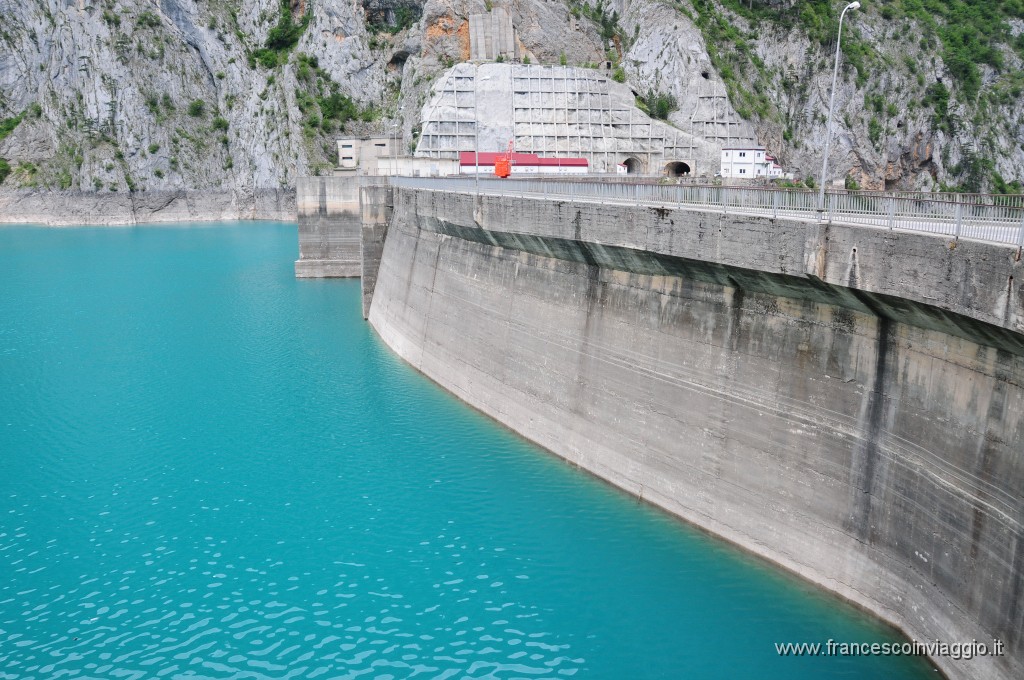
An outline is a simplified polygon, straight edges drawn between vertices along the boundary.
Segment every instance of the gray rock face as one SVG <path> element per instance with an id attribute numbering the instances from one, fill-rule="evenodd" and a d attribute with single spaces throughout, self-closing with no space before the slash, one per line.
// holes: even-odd
<path id="1" fill-rule="evenodd" d="M 16 169 L 4 187 L 47 187 L 103 192 L 138 190 L 215 190 L 246 197 L 262 190 L 293 186 L 296 176 L 314 174 L 332 166 L 327 134 L 304 132 L 295 93 L 309 88 L 299 81 L 295 61 L 271 69 L 249 63 L 249 53 L 262 46 L 271 27 L 278 21 L 279 2 L 266 0 L 243 4 L 169 0 L 152 3 L 16 2 L 0 0 L 4 29 L 0 35 L 0 116 L 12 116 L 38 103 L 38 116 L 30 112 L 10 136 L 0 142 L 0 154 Z M 293 51 L 314 54 L 325 71 L 360 103 L 378 102 L 386 71 L 369 53 L 361 10 L 349 3 L 310 3 L 310 22 Z M 194 101 L 202 103 L 202 111 L 190 109 Z"/>
<path id="2" fill-rule="evenodd" d="M 300 52 L 316 58 L 322 77 L 364 107 L 374 106 L 373 122 L 349 121 L 345 133 L 393 132 L 403 135 L 403 151 L 415 147 L 422 109 L 439 75 L 470 56 L 469 16 L 488 12 L 484 0 L 425 0 L 419 20 L 399 31 L 370 34 L 361 2 L 292 0 L 286 5 L 295 22 L 309 23 L 278 66 L 262 66 L 257 54 L 280 17 L 280 0 L 150 0 L 146 2 L 65 0 L 0 1 L 0 119 L 26 114 L 20 124 L 0 143 L 0 154 L 14 169 L 0 189 L 58 189 L 100 193 L 199 189 L 237 195 L 241 204 L 261 190 L 295 186 L 296 177 L 326 173 L 336 163 L 332 141 L 339 131 L 320 123 L 309 71 L 298 62 Z M 658 92 L 674 96 L 678 106 L 668 119 L 681 133 L 701 139 L 707 149 L 759 141 L 794 173 L 819 175 L 833 54 L 798 29 L 745 19 L 712 2 L 710 6 L 750 45 L 744 60 L 761 65 L 743 73 L 719 73 L 708 53 L 730 49 L 726 43 L 708 45 L 697 23 L 698 6 L 661 0 L 613 0 L 604 6 L 618 12 L 618 33 L 607 42 L 580 4 L 549 0 L 493 0 L 513 19 L 516 53 L 536 64 L 594 65 L 619 54 L 627 84 L 636 93 Z M 844 66 L 837 95 L 836 138 L 831 156 L 834 178 L 853 177 L 865 188 L 937 188 L 980 159 L 1008 180 L 1019 178 L 1024 162 L 1024 131 L 1019 92 L 989 67 L 983 67 L 981 97 L 988 102 L 984 117 L 952 99 L 948 126 L 936 125 L 934 107 L 925 101 L 925 86 L 949 75 L 939 55 L 899 36 L 916 28 L 891 26 L 873 9 L 850 18 L 885 68 L 874 68 L 858 84 L 854 70 Z M 1021 67 L 1019 55 L 1009 51 L 1004 71 Z M 1008 23 L 1010 35 L 1018 35 L 1024 23 L 1014 19 Z M 193 101 L 204 105 L 200 115 L 189 115 Z"/>
<path id="3" fill-rule="evenodd" d="M 627 35 L 632 31 L 637 37 L 624 56 L 625 69 L 630 83 L 640 91 L 655 91 L 673 95 L 679 108 L 668 119 L 682 130 L 706 140 L 716 147 L 757 144 L 754 127 L 738 115 L 729 100 L 724 84 L 712 65 L 702 35 L 689 19 L 667 4 L 642 0 L 630 4 L 622 19 Z"/>
<path id="4" fill-rule="evenodd" d="M 940 83 L 958 93 L 933 37 L 928 43 L 929 29 L 914 20 L 888 21 L 877 4 L 847 15 L 843 43 L 849 44 L 854 30 L 873 55 L 859 82 L 857 70 L 844 58 L 836 94 L 833 141 L 830 156 L 830 179 L 841 183 L 848 174 L 864 189 L 939 189 L 942 183 L 954 184 L 971 174 L 963 169 L 979 158 L 1005 179 L 1021 179 L 1024 162 L 1024 124 L 1019 87 L 1011 86 L 1024 64 L 1019 53 L 1003 45 L 1000 50 L 1005 78 L 988 66 L 981 65 L 981 94 L 968 106 L 954 96 L 945 117 L 928 97 L 928 88 Z M 627 35 L 640 28 L 624 59 L 631 84 L 639 89 L 652 88 L 673 92 L 681 105 L 671 120 L 685 129 L 692 110 L 730 138 L 754 137 L 782 161 L 784 168 L 801 176 L 820 174 L 826 130 L 835 43 L 824 46 L 810 39 L 802 29 L 779 22 L 749 20 L 715 2 L 707 3 L 751 50 L 728 63 L 736 82 L 731 102 L 717 99 L 727 88 L 708 57 L 707 47 L 694 21 L 700 13 L 695 4 L 665 3 L 660 0 L 635 0 L 617 3 Z M 727 38 L 713 46 L 722 55 L 734 49 Z M 794 5 L 790 1 L 753 4 L 785 8 Z M 1021 31 L 1021 20 L 1008 21 L 1010 34 Z M 745 120 L 735 113 L 744 108 Z"/>

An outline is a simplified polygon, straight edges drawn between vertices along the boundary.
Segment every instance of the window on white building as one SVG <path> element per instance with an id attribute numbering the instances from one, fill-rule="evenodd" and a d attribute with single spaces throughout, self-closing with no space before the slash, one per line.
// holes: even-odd
<path id="1" fill-rule="evenodd" d="M 740 169 L 739 172 L 741 174 L 745 174 L 746 170 L 744 169 Z"/>
<path id="2" fill-rule="evenodd" d="M 744 158 L 746 155 L 746 153 L 744 152 L 739 152 L 739 156 L 742 158 Z"/>

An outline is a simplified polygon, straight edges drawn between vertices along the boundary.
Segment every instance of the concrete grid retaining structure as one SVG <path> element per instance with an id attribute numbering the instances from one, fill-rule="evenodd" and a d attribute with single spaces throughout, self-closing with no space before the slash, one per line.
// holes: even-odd
<path id="1" fill-rule="evenodd" d="M 460 151 L 496 152 L 505 150 L 509 141 L 514 141 L 515 150 L 547 156 L 582 156 L 589 160 L 592 171 L 614 173 L 617 165 L 632 158 L 641 173 L 660 175 L 668 162 L 685 162 L 691 174 L 709 174 L 719 169 L 721 141 L 710 141 L 692 130 L 688 133 L 650 117 L 635 106 L 635 97 L 629 88 L 591 69 L 543 65 L 483 64 L 463 63 L 449 69 L 434 87 L 430 100 L 424 105 L 421 117 L 423 127 L 415 155 L 439 158 L 457 158 Z"/>
<path id="2" fill-rule="evenodd" d="M 399 355 L 460 398 L 555 453 L 614 484 L 848 599 L 922 641 L 1005 641 L 1006 656 L 963 661 L 936 656 L 936 665 L 951 678 L 1024 678 L 1024 321 L 1020 253 L 1015 248 L 962 241 L 952 250 L 946 240 L 924 235 L 707 213 L 394 189 L 394 209 L 369 310 L 369 322 Z"/>

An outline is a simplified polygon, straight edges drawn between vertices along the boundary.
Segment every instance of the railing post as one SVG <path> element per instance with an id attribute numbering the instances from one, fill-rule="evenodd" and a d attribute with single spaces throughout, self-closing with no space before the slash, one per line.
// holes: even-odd
<path id="1" fill-rule="evenodd" d="M 720 198 L 722 205 L 723 214 L 728 214 L 728 189 L 724 187 L 721 190 Z"/>
<path id="2" fill-rule="evenodd" d="M 1024 206 L 1021 209 L 1021 216 L 1020 225 L 1018 231 L 1018 248 L 1024 248 Z"/>
<path id="3" fill-rule="evenodd" d="M 773 219 L 778 219 L 778 212 L 780 195 L 779 191 L 776 190 L 772 192 L 772 199 Z"/>
<path id="4" fill-rule="evenodd" d="M 955 230 L 954 234 L 955 240 L 958 240 L 961 233 L 962 221 L 962 205 L 959 201 L 956 203 L 955 218 Z"/>
<path id="5" fill-rule="evenodd" d="M 889 201 L 888 218 L 888 226 L 891 231 L 894 228 L 895 216 L 895 210 L 896 198 L 892 197 Z"/>

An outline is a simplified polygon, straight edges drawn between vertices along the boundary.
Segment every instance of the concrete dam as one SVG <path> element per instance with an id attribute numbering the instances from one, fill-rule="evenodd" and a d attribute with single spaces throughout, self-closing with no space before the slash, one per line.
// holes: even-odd
<path id="1" fill-rule="evenodd" d="M 1020 247 L 793 218 L 501 192 L 445 191 L 443 181 L 332 177 L 306 179 L 299 184 L 300 275 L 363 275 L 364 314 L 385 343 L 413 366 L 476 408 L 556 454 L 613 484 L 861 606 L 920 642 L 1004 642 L 1004 655 L 961 660 L 934 654 L 933 663 L 950 678 L 1024 678 L 1024 301 Z"/>

